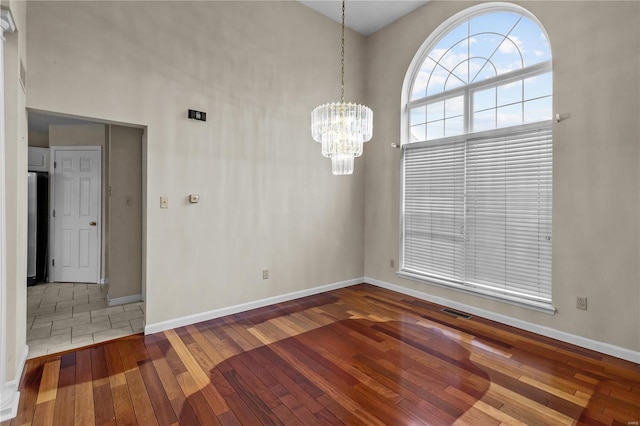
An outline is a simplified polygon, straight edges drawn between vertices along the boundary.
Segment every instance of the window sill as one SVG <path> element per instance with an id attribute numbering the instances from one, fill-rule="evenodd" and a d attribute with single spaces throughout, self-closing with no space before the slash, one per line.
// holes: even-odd
<path id="1" fill-rule="evenodd" d="M 513 305 L 520 307 L 537 311 L 552 315 L 556 314 L 556 308 L 551 304 L 547 304 L 542 302 L 528 301 L 522 300 L 509 296 L 497 295 L 491 292 L 476 288 L 469 287 L 462 285 L 449 282 L 435 278 L 425 277 L 425 276 L 407 271 L 400 270 L 395 273 L 398 277 L 415 281 L 443 288 L 449 289 L 476 296 Z"/>

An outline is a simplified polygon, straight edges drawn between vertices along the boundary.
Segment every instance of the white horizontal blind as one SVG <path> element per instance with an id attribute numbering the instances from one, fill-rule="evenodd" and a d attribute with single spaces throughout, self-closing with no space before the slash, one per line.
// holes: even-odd
<path id="1" fill-rule="evenodd" d="M 465 140 L 458 140 L 450 142 L 433 143 L 405 150 L 404 161 L 404 253 L 403 258 L 404 268 L 413 272 L 426 274 L 433 277 L 456 280 L 462 280 L 464 273 L 464 202 Z"/>
<path id="2" fill-rule="evenodd" d="M 551 206 L 552 184 L 552 136 L 550 123 L 539 123 L 535 126 L 521 126 L 468 136 L 465 140 L 410 144 L 405 147 L 404 158 L 403 271 L 457 287 L 527 304 L 542 306 L 551 304 Z"/>
<path id="3" fill-rule="evenodd" d="M 543 127 L 509 132 L 500 136 L 489 136 L 470 139 L 467 145 L 467 196 L 465 280 L 469 284 L 505 295 L 540 302 L 551 303 L 551 203 L 552 181 L 552 141 L 550 124 Z"/>

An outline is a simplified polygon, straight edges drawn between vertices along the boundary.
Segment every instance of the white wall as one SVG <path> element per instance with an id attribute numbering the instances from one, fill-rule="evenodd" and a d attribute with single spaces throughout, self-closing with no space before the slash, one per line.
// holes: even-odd
<path id="1" fill-rule="evenodd" d="M 19 80 L 20 70 L 20 59 L 26 65 L 26 4 L 15 1 L 9 4 L 17 29 L 14 33 L 4 34 L 6 39 L 4 47 L 5 123 L 5 162 L 6 230 L 6 312 L 3 312 L 6 320 L 6 359 L 0 361 L 5 363 L 5 381 L 19 381 L 22 366 L 27 354 L 26 337 L 26 252 L 27 230 L 27 188 L 26 184 L 28 151 L 27 142 L 27 125 L 25 105 L 26 97 Z M 6 7 L 8 2 L 3 1 L 1 6 Z"/>
<path id="2" fill-rule="evenodd" d="M 131 301 L 142 295 L 142 150 L 142 129 L 122 126 L 110 125 L 109 158 L 109 185 L 110 189 L 109 204 L 109 233 L 103 237 L 108 240 L 109 254 L 107 273 L 109 280 L 109 299 L 111 304 L 114 299 Z"/>
<path id="3" fill-rule="evenodd" d="M 19 64 L 21 59 L 26 62 L 25 10 L 23 6 L 14 2 L 11 6 L 18 32 L 5 35 L 5 147 L 5 171 L 7 219 L 7 311 L 8 323 L 11 324 L 11 318 L 15 318 L 16 330 L 14 336 L 8 329 L 7 344 L 11 348 L 11 342 L 15 345 L 13 351 L 8 355 L 7 378 L 16 373 L 26 345 L 26 255 L 21 257 L 20 253 L 26 253 L 27 191 L 26 183 L 28 150 L 26 124 L 25 95 L 19 80 Z M 15 175 L 24 177 L 24 179 L 14 179 Z"/>
<path id="4" fill-rule="evenodd" d="M 38 147 L 49 148 L 49 136 L 48 132 L 41 132 L 29 131 L 28 138 L 28 146 L 33 147 Z"/>
<path id="5" fill-rule="evenodd" d="M 439 25 L 458 12 L 474 4 L 461 2 L 432 2 L 367 38 L 367 100 L 378 118 L 374 128 L 374 137 L 366 153 L 366 192 L 365 275 L 372 278 L 557 330 L 636 351 L 640 351 L 640 268 L 640 204 L 639 191 L 640 129 L 638 124 L 640 113 L 640 2 L 538 2 L 519 2 L 539 19 L 548 32 L 553 54 L 554 88 L 554 113 L 571 113 L 571 118 L 554 126 L 553 271 L 553 302 L 558 311 L 554 316 L 425 284 L 398 278 L 389 263 L 399 257 L 400 151 L 389 147 L 389 142 L 400 140 L 400 104 L 402 84 L 410 62 L 422 43 Z M 575 302 L 577 295 L 588 297 L 588 311 L 575 310 Z"/>
<path id="6" fill-rule="evenodd" d="M 147 185 L 146 228 L 147 324 L 153 323 L 363 276 L 364 254 L 364 162 L 359 158 L 353 177 L 332 177 L 329 161 L 321 156 L 319 145 L 310 136 L 310 111 L 317 105 L 339 97 L 340 25 L 295 2 L 28 2 L 30 86 L 27 102 L 29 108 L 147 126 Z M 365 91 L 362 79 L 363 38 L 349 31 L 347 57 L 347 99 L 361 100 Z M 197 122 L 185 118 L 189 108 L 207 111 L 207 122 Z M 201 194 L 200 204 L 190 205 L 185 198 L 191 193 Z M 169 196 L 169 210 L 159 209 L 159 196 Z M 270 280 L 262 280 L 261 269 L 270 268 Z"/>

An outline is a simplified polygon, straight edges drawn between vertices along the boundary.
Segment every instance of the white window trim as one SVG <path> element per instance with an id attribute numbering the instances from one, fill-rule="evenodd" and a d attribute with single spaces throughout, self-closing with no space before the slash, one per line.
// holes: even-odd
<path id="1" fill-rule="evenodd" d="M 487 13 L 500 12 L 509 12 L 518 13 L 533 21 L 543 32 L 548 41 L 548 34 L 540 21 L 526 9 L 515 4 L 503 2 L 492 2 L 475 5 L 459 12 L 437 27 L 421 45 L 410 64 L 403 83 L 401 95 L 401 145 L 411 142 L 409 136 L 410 131 L 409 116 L 409 108 L 416 106 L 423 102 L 431 102 L 438 97 L 447 98 L 457 91 L 453 89 L 414 101 L 410 101 L 413 85 L 422 63 L 442 34 L 446 34 L 462 23 L 476 16 Z M 494 79 L 501 79 L 514 73 L 513 80 L 519 79 L 515 74 L 523 70 L 518 70 L 488 79 L 459 88 L 461 94 L 470 87 L 477 89 L 485 85 L 491 85 L 495 83 Z M 547 67 L 551 72 L 551 60 L 526 68 L 522 75 L 528 74 L 527 70 L 537 74 L 546 72 L 546 68 L 542 71 L 536 67 Z"/>
<path id="2" fill-rule="evenodd" d="M 472 290 L 463 284 L 454 284 L 448 281 L 440 280 L 434 278 L 426 280 L 424 276 L 401 270 L 395 273 L 398 277 L 420 282 L 451 290 L 453 290 L 480 297 L 509 304 L 550 314 L 555 314 L 557 310 L 554 306 L 549 304 L 530 301 L 525 303 L 520 299 L 508 296 L 497 296 L 491 292 L 476 288 Z"/>
<path id="3" fill-rule="evenodd" d="M 496 85 L 498 81 L 502 84 L 547 72 L 552 70 L 552 60 L 547 61 L 484 80 L 415 100 L 410 101 L 410 97 L 416 77 L 422 63 L 442 34 L 446 34 L 462 23 L 480 14 L 499 12 L 511 12 L 518 13 L 532 20 L 544 33 L 545 37 L 550 40 L 545 29 L 538 19 L 523 7 L 511 3 L 496 2 L 476 5 L 459 12 L 437 27 L 421 45 L 410 64 L 403 83 L 401 95 L 401 146 L 403 150 L 401 164 L 400 195 L 400 237 L 399 270 L 395 273 L 398 277 L 408 279 L 505 303 L 554 315 L 557 311 L 552 303 L 524 300 L 506 295 L 497 295 L 493 292 L 476 287 L 470 287 L 462 283 L 456 284 L 451 280 L 428 277 L 404 269 L 404 217 L 405 189 L 404 174 L 404 148 L 409 144 L 416 147 L 436 141 L 440 143 L 456 139 L 503 133 L 510 129 L 544 125 L 544 122 L 530 123 L 517 126 L 507 127 L 478 132 L 469 133 L 469 126 L 472 121 L 472 117 L 465 121 L 465 134 L 419 142 L 410 142 L 410 113 L 411 108 L 442 99 L 452 98 L 456 95 L 465 95 L 465 113 L 469 114 L 472 107 L 470 99 L 471 92 L 482 88 Z"/>
<path id="4" fill-rule="evenodd" d="M 552 70 L 552 61 L 550 60 L 533 65 L 493 77 L 489 78 L 463 86 L 411 101 L 408 102 L 407 107 L 409 109 L 425 105 L 440 100 L 453 98 L 462 95 L 467 95 L 472 92 L 518 81 L 548 72 Z"/>
<path id="5" fill-rule="evenodd" d="M 404 249 L 405 245 L 404 224 L 404 207 L 405 203 L 404 180 L 404 173 L 401 173 L 401 188 L 400 223 L 401 234 L 400 239 L 399 270 L 395 273 L 399 277 L 458 291 L 473 295 L 551 314 L 555 314 L 556 310 L 552 303 L 530 299 L 525 299 L 505 294 L 498 294 L 500 290 L 492 289 L 485 289 L 480 286 L 468 284 L 444 277 L 440 277 L 433 275 L 428 275 L 405 268 L 404 263 Z M 438 139 L 434 141 L 422 141 L 404 145 L 401 149 L 416 149 L 436 143 L 445 144 L 456 141 L 505 135 L 514 132 L 519 132 L 552 125 L 551 121 L 534 122 L 521 125 L 488 130 L 465 135 L 461 135 Z M 403 151 L 401 169 L 403 172 L 405 156 Z"/>

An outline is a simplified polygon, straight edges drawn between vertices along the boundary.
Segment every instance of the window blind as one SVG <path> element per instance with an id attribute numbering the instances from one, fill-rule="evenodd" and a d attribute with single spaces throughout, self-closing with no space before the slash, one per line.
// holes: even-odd
<path id="1" fill-rule="evenodd" d="M 462 280 L 464 276 L 464 194 L 465 140 L 457 140 L 451 142 L 435 143 L 416 149 L 405 150 L 404 207 L 404 267 L 437 278 L 456 280 Z"/>
<path id="2" fill-rule="evenodd" d="M 405 145 L 403 151 L 404 175 L 402 271 L 431 281 L 526 304 L 549 308 L 551 304 L 551 218 L 552 196 L 552 135 L 550 122 L 535 125 L 521 126 L 470 135 L 465 138 L 451 139 Z"/>

